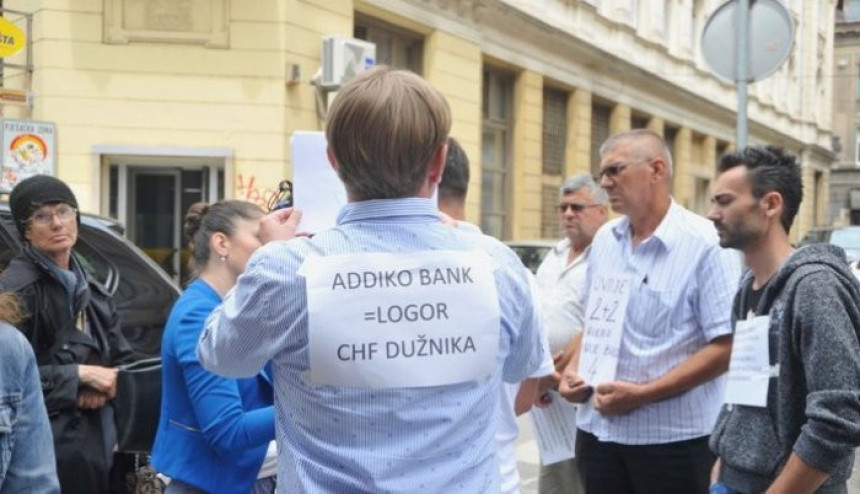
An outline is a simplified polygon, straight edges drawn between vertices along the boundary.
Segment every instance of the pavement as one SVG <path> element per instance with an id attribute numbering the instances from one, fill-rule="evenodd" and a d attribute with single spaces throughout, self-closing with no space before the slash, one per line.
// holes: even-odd
<path id="1" fill-rule="evenodd" d="M 520 435 L 517 442 L 517 453 L 518 467 L 521 479 L 520 486 L 520 490 L 521 494 L 537 494 L 538 490 L 538 483 L 539 461 L 538 450 L 536 441 L 533 435 L 533 431 L 530 419 L 527 414 L 519 417 Z M 854 474 L 849 481 L 848 488 L 848 494 L 860 494 L 860 462 L 855 458 Z"/>

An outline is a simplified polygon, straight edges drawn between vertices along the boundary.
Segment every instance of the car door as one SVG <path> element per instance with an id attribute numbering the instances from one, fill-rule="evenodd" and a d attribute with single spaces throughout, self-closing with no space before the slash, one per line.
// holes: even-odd
<path id="1" fill-rule="evenodd" d="M 135 351 L 135 360 L 159 356 L 163 328 L 173 304 L 179 293 L 178 288 L 167 275 L 144 254 L 126 239 L 108 228 L 88 224 L 86 220 L 79 227 L 79 237 L 75 249 L 84 270 L 113 294 L 123 333 Z M 9 260 L 20 251 L 21 241 L 7 210 L 0 212 L 0 270 L 4 269 Z"/>

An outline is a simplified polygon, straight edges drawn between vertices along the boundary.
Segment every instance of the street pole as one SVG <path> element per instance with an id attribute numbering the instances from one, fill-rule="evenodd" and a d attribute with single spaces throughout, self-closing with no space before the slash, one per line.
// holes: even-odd
<path id="1" fill-rule="evenodd" d="M 739 151 L 747 146 L 747 97 L 748 65 L 749 51 L 748 47 L 749 25 L 749 6 L 750 0 L 737 0 L 736 11 L 736 77 L 737 99 L 736 146 Z"/>

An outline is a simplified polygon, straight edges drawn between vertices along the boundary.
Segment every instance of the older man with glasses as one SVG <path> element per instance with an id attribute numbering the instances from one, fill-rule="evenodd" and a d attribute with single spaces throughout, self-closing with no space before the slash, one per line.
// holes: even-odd
<path id="1" fill-rule="evenodd" d="M 587 261 L 593 237 L 607 217 L 607 194 L 588 174 L 582 173 L 567 178 L 559 188 L 559 224 L 565 235 L 564 239 L 551 249 L 537 270 L 537 275 L 544 326 L 547 332 L 556 371 L 555 375 L 544 378 L 540 381 L 537 407 L 547 407 L 558 394 L 550 390 L 557 389 L 560 375 L 568 363 L 575 349 L 570 346 L 573 338 L 582 331 L 585 307 L 581 303 L 585 286 Z M 540 467 L 539 494 L 578 494 L 583 492 L 575 459 L 571 459 Z M 575 416 L 570 416 L 570 421 L 575 423 Z"/>
<path id="2" fill-rule="evenodd" d="M 0 290 L 15 292 L 20 296 L 27 316 L 18 326 L 35 350 L 43 394 L 51 425 L 60 486 L 64 494 L 105 494 L 116 491 L 109 488 L 109 475 L 116 438 L 111 401 L 116 391 L 117 365 L 133 360 L 132 349 L 121 333 L 117 312 L 106 289 L 86 274 L 73 252 L 77 240 L 79 218 L 77 201 L 69 186 L 55 177 L 39 175 L 21 181 L 12 191 L 9 202 L 13 220 L 25 242 L 23 250 L 0 275 Z"/>
<path id="3" fill-rule="evenodd" d="M 609 494 L 707 494 L 710 470 L 715 460 L 707 445 L 722 399 L 722 385 L 718 377 L 727 370 L 731 347 L 730 304 L 740 276 L 740 261 L 734 253 L 721 249 L 713 224 L 676 203 L 671 196 L 672 160 L 663 138 L 649 130 L 635 130 L 610 137 L 601 147 L 600 185 L 607 191 L 612 209 L 623 216 L 608 223 L 596 233 L 588 261 L 586 319 L 581 348 L 561 375 L 560 392 L 573 402 L 583 403 L 578 412 L 577 459 L 586 492 Z M 591 370 L 610 361 L 601 373 Z"/>

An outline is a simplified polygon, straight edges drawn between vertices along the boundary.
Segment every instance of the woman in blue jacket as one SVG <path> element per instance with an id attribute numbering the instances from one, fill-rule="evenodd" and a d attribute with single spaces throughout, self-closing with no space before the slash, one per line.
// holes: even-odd
<path id="1" fill-rule="evenodd" d="M 192 257 L 191 262 L 198 275 L 177 301 L 167 322 L 162 343 L 163 383 L 160 422 L 152 454 L 153 468 L 171 479 L 165 494 L 196 493 L 241 494 L 274 492 L 277 463 L 272 387 L 267 372 L 245 379 L 227 379 L 208 372 L 199 363 L 196 353 L 197 342 L 207 317 L 235 283 L 250 256 L 261 244 L 257 236 L 263 212 L 254 204 L 242 201 L 223 201 L 210 205 L 198 202 L 188 210 L 184 226 Z"/>

